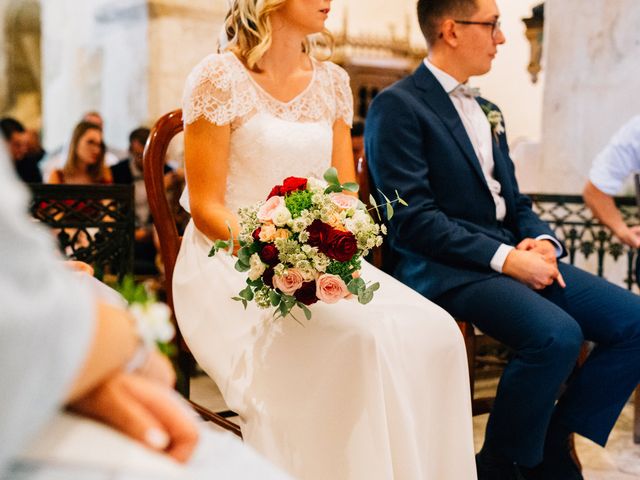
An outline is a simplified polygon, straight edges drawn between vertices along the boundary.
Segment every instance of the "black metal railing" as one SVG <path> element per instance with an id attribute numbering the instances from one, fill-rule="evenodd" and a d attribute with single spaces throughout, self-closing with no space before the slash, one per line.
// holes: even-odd
<path id="1" fill-rule="evenodd" d="M 32 199 L 30 205 L 30 212 L 33 217 L 54 229 L 61 252 L 68 258 L 83 261 L 92 265 L 98 278 L 102 278 L 106 273 L 120 277 L 133 272 L 134 218 L 133 187 L 129 185 L 50 185 L 30 184 Z"/>
<path id="2" fill-rule="evenodd" d="M 612 234 L 610 229 L 595 219 L 581 197 L 577 195 L 530 194 L 535 212 L 551 226 L 558 238 L 564 241 L 568 252 L 566 261 L 623 286 L 630 290 L 635 289 L 635 263 L 638 251 L 623 244 Z M 616 202 L 622 213 L 624 220 L 629 224 L 638 224 L 638 208 L 634 197 L 617 197 Z"/>

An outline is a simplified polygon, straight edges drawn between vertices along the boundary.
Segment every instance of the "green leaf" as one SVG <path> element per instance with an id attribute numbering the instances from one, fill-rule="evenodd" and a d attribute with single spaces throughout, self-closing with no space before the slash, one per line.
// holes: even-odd
<path id="1" fill-rule="evenodd" d="M 394 214 L 394 210 L 391 204 L 392 203 L 387 203 L 386 206 L 386 212 L 387 220 L 391 220 Z"/>
<path id="2" fill-rule="evenodd" d="M 251 286 L 247 286 L 247 287 L 239 292 L 239 296 L 244 299 L 248 301 L 252 301 L 254 298 L 254 294 L 252 289 Z"/>
<path id="3" fill-rule="evenodd" d="M 382 195 L 384 199 L 387 204 L 392 203 L 390 199 L 379 189 L 377 189 L 380 194 Z"/>
<path id="4" fill-rule="evenodd" d="M 379 282 L 377 282 L 372 284 L 367 288 L 373 292 L 379 290 L 380 286 Z"/>
<path id="5" fill-rule="evenodd" d="M 279 293 L 274 290 L 270 290 L 269 293 L 269 298 L 272 306 L 276 307 L 280 304 L 281 300 L 281 296 Z"/>
<path id="6" fill-rule="evenodd" d="M 250 266 L 239 259 L 236 263 L 235 265 L 235 269 L 240 272 L 245 272 L 250 270 Z"/>
<path id="7" fill-rule="evenodd" d="M 344 184 L 342 184 L 342 189 L 351 192 L 355 193 L 359 191 L 359 186 L 357 183 L 353 182 L 348 182 Z"/>
<path id="8" fill-rule="evenodd" d="M 359 303 L 364 304 L 366 304 L 370 302 L 373 298 L 373 296 L 374 292 L 369 289 L 363 289 L 365 290 L 361 290 L 358 294 L 358 299 Z"/>
<path id="9" fill-rule="evenodd" d="M 227 251 L 229 255 L 233 254 L 234 243 L 234 239 L 232 230 L 229 221 L 226 222 L 226 223 L 229 234 L 229 238 L 227 247 Z"/>
<path id="10" fill-rule="evenodd" d="M 242 302 L 243 305 L 245 310 L 246 310 L 248 303 L 246 299 L 238 297 L 232 297 L 232 300 L 238 301 Z"/>
<path id="11" fill-rule="evenodd" d="M 369 200 L 371 204 L 372 208 L 374 208 L 378 217 L 379 221 L 383 221 L 382 220 L 379 209 L 374 197 L 370 193 L 369 198 Z"/>
<path id="12" fill-rule="evenodd" d="M 365 289 L 366 285 L 363 279 L 361 278 L 355 278 L 351 280 L 347 286 L 349 292 L 355 295 L 359 295 L 360 292 L 364 289 Z"/>
<path id="13" fill-rule="evenodd" d="M 251 253 L 249 249 L 245 247 L 245 248 L 240 249 L 238 252 L 238 259 L 243 263 L 247 265 L 250 265 L 250 261 Z"/>
<path id="14" fill-rule="evenodd" d="M 395 189 L 396 197 L 397 201 L 402 205 L 404 206 L 408 206 L 408 203 L 402 199 L 399 195 L 398 191 L 396 190 Z"/>
<path id="15" fill-rule="evenodd" d="M 304 304 L 300 302 L 297 302 L 297 305 L 302 309 L 307 320 L 311 320 L 312 316 L 312 314 L 309 308 Z"/>
<path id="16" fill-rule="evenodd" d="M 342 191 L 342 189 L 340 185 L 335 185 L 331 184 L 333 185 L 329 185 L 324 191 L 325 194 L 336 193 L 338 193 Z"/>
<path id="17" fill-rule="evenodd" d="M 338 173 L 336 168 L 334 167 L 330 167 L 324 174 L 324 179 L 331 185 L 340 185 L 338 177 Z"/>

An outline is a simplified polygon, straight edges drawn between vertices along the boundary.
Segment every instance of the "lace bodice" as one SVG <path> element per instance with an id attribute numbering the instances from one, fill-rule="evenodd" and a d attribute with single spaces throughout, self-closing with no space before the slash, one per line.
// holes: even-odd
<path id="1" fill-rule="evenodd" d="M 225 196 L 226 206 L 235 212 L 240 206 L 246 206 L 266 197 L 271 188 L 288 176 L 320 176 L 330 166 L 333 141 L 333 123 L 340 118 L 351 126 L 353 115 L 353 100 L 346 72 L 333 63 L 313 60 L 313 76 L 306 89 L 289 102 L 278 101 L 261 88 L 234 54 L 229 52 L 208 56 L 196 66 L 187 80 L 183 101 L 183 112 L 185 125 L 202 118 L 217 125 L 231 125 L 229 168 Z M 185 190 L 180 203 L 188 210 L 188 194 Z"/>

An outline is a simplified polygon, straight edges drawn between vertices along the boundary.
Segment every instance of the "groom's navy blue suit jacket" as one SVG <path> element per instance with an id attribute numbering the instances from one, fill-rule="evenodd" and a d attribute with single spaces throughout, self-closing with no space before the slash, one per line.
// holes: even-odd
<path id="1" fill-rule="evenodd" d="M 409 203 L 408 207 L 397 206 L 392 220 L 388 223 L 392 273 L 400 280 L 425 296 L 432 299 L 454 288 L 499 274 L 491 269 L 490 262 L 500 244 L 516 245 L 520 240 L 545 234 L 554 236 L 548 226 L 532 211 L 530 199 L 519 192 L 505 134 L 493 135 L 494 176 L 501 184 L 507 212 L 503 222 L 497 222 L 495 204 L 485 179 L 478 159 L 458 113 L 445 90 L 425 65 L 421 65 L 414 73 L 380 93 L 371 104 L 365 127 L 365 149 L 374 186 L 393 199 L 395 190 Z M 477 99 L 481 104 L 496 107 L 482 99 Z"/>

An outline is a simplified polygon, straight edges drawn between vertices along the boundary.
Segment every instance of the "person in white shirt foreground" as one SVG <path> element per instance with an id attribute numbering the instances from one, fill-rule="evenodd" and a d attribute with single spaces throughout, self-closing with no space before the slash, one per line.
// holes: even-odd
<path id="1" fill-rule="evenodd" d="M 634 117 L 621 127 L 595 159 L 589 174 L 589 178 L 583 192 L 585 202 L 600 221 L 610 228 L 617 237 L 625 244 L 635 248 L 640 248 L 640 226 L 628 226 L 623 219 L 621 214 L 614 202 L 613 196 L 620 193 L 626 179 L 634 172 L 640 172 L 640 115 Z"/>
<path id="2" fill-rule="evenodd" d="M 215 466 L 206 460 L 207 452 L 202 452 L 195 468 L 187 465 L 174 471 L 185 472 L 184 478 L 209 478 L 213 472 L 233 472 L 233 478 L 285 478 L 238 442 L 202 430 L 196 422 L 195 415 L 171 388 L 175 379 L 170 363 L 157 352 L 149 352 L 136 369 L 130 361 L 139 350 L 140 340 L 127 311 L 100 300 L 95 292 L 107 286 L 91 287 L 95 280 L 84 273 L 72 273 L 55 254 L 51 236 L 26 217 L 27 194 L 10 169 L 4 145 L 0 144 L 0 255 L 3 259 L 0 274 L 0 296 L 3 312 L 0 319 L 0 383 L 3 387 L 0 397 L 0 478 L 26 478 L 24 466 L 15 461 L 27 446 L 64 406 L 75 412 L 113 427 L 136 441 L 120 439 L 123 450 L 139 448 L 135 443 L 139 442 L 151 449 L 142 453 L 163 462 L 155 451 L 180 463 L 188 462 L 195 449 L 204 443 L 219 460 Z M 59 472 L 60 465 L 41 466 L 28 470 L 51 479 L 42 471 Z M 99 468 L 91 469 L 79 451 L 77 461 L 92 472 L 92 478 L 101 479 Z M 122 464 L 117 468 L 127 473 L 127 464 Z"/>

